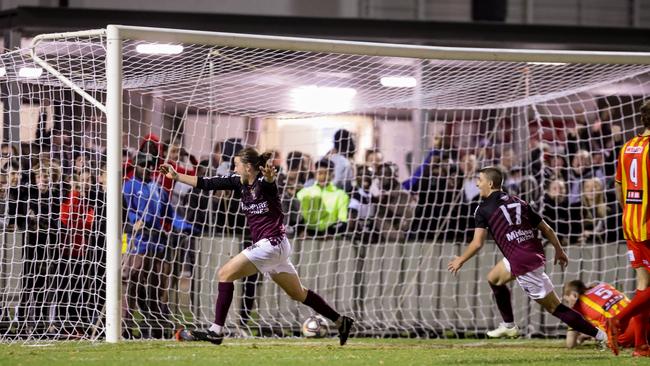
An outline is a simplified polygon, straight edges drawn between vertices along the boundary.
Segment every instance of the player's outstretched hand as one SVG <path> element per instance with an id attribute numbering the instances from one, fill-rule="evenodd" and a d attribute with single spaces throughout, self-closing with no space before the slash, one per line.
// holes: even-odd
<path id="1" fill-rule="evenodd" d="M 270 183 L 274 182 L 277 174 L 277 172 L 271 161 L 267 161 L 266 165 L 264 166 L 260 166 L 259 168 L 263 175 L 266 181 Z"/>
<path id="2" fill-rule="evenodd" d="M 178 174 L 172 166 L 168 164 L 162 164 L 159 168 L 160 172 L 167 178 L 175 180 L 178 176 Z"/>
<path id="3" fill-rule="evenodd" d="M 458 271 L 459 271 L 463 264 L 461 261 L 461 257 L 457 256 L 455 258 L 448 263 L 448 269 L 452 274 L 456 275 Z"/>
<path id="4" fill-rule="evenodd" d="M 568 258 L 564 251 L 562 250 L 556 250 L 554 264 L 558 264 L 560 265 L 562 270 L 564 270 L 568 264 Z"/>

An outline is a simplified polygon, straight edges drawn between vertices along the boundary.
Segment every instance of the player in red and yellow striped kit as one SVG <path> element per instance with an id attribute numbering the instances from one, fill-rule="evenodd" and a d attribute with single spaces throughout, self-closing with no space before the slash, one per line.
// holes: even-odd
<path id="1" fill-rule="evenodd" d="M 610 348 L 617 354 L 616 340 L 620 329 L 625 329 L 628 322 L 634 317 L 641 317 L 640 322 L 643 334 L 645 334 L 650 314 L 650 261 L 650 157 L 650 101 L 646 101 L 640 109 L 640 118 L 644 128 L 643 133 L 634 137 L 625 143 L 621 149 L 617 166 L 616 179 L 616 194 L 623 211 L 623 228 L 628 248 L 628 258 L 637 275 L 637 291 L 631 302 L 619 314 L 607 319 L 606 328 L 610 341 Z M 645 341 L 644 344 L 635 344 L 634 356 L 650 356 L 650 348 Z"/>
<path id="2" fill-rule="evenodd" d="M 572 308 L 584 316 L 583 317 L 600 329 L 605 329 L 607 319 L 617 315 L 625 308 L 629 305 L 630 301 L 626 296 L 611 285 L 606 283 L 597 283 L 589 287 L 579 280 L 575 280 L 565 284 L 563 294 L 563 301 L 568 307 Z M 638 343 L 646 343 L 648 334 L 644 335 L 641 325 L 636 323 L 642 319 L 635 317 L 628 325 L 624 332 L 618 336 L 618 345 L 624 347 L 631 347 Z M 566 344 L 569 349 L 580 343 L 580 338 L 578 332 L 570 329 L 567 333 Z M 634 339 L 638 331 L 639 339 Z"/>

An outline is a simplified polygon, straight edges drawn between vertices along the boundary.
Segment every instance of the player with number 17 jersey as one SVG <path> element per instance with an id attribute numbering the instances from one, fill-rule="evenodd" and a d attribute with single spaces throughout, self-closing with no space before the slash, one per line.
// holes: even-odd
<path id="1" fill-rule="evenodd" d="M 475 215 L 476 228 L 488 229 L 499 248 L 510 264 L 511 272 L 514 276 L 521 276 L 545 265 L 545 257 L 542 243 L 537 234 L 537 227 L 543 219 L 537 213 L 533 211 L 527 203 L 515 196 L 510 195 L 503 191 L 497 191 L 491 193 L 477 208 Z"/>
<path id="2" fill-rule="evenodd" d="M 478 207 L 475 214 L 476 225 L 473 239 L 461 255 L 453 258 L 448 264 L 448 270 L 454 274 L 481 249 L 489 232 L 506 258 L 491 271 L 501 272 L 496 277 L 503 277 L 502 286 L 515 279 L 529 297 L 539 303 L 547 311 L 577 331 L 603 341 L 607 339 L 606 333 L 596 328 L 581 315 L 561 303 L 548 276 L 544 271 L 545 258 L 542 243 L 537 234 L 539 230 L 555 249 L 555 262 L 565 267 L 568 260 L 553 229 L 522 200 L 503 191 L 502 186 L 504 176 L 500 169 L 493 167 L 487 167 L 480 170 L 476 184 L 483 201 Z M 509 295 L 496 302 L 505 322 L 513 322 L 505 317 L 512 318 L 511 305 Z"/>

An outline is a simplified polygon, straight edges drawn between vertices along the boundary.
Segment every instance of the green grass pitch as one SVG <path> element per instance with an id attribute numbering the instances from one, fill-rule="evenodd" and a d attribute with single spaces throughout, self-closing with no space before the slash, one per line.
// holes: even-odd
<path id="1" fill-rule="evenodd" d="M 99 342 L 56 342 L 40 344 L 0 344 L 0 365 L 72 366 L 77 365 L 126 365 L 145 366 L 184 365 L 188 366 L 209 365 L 338 365 L 471 365 L 478 364 L 501 365 L 637 365 L 650 364 L 650 358 L 632 359 L 630 350 L 624 350 L 619 357 L 613 356 L 609 350 L 597 350 L 594 344 L 585 345 L 573 350 L 563 348 L 563 340 L 427 340 L 405 339 L 350 339 L 348 345 L 340 347 L 337 339 L 311 340 L 289 338 L 277 339 L 267 338 L 263 339 L 226 339 L 223 345 L 217 346 L 202 342 L 182 343 L 171 341 L 127 341 L 116 345 Z"/>

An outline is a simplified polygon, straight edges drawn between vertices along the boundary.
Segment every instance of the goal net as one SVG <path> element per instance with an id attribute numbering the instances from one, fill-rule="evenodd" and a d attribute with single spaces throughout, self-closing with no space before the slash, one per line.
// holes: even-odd
<path id="1" fill-rule="evenodd" d="M 162 178 L 156 169 L 165 162 L 188 174 L 207 176 L 231 174 L 233 157 L 243 146 L 274 152 L 273 163 L 280 172 L 278 183 L 293 260 L 304 286 L 317 292 L 341 313 L 355 317 L 356 336 L 480 336 L 501 322 L 485 277 L 502 256 L 492 241 L 454 277 L 447 272 L 447 263 L 471 241 L 474 209 L 480 200 L 475 184 L 478 168 L 498 164 L 507 175 L 504 188 L 528 201 L 556 229 L 571 261 L 565 272 L 548 261 L 547 270 L 560 294 L 564 281 L 607 281 L 631 296 L 635 278 L 627 262 L 619 209 L 614 196 L 614 174 L 619 147 L 639 130 L 638 109 L 650 90 L 650 55 L 642 54 L 458 49 L 298 39 L 123 27 L 115 47 L 104 30 L 40 37 L 31 48 L 0 54 L 0 96 L 2 104 L 2 147 L 0 183 L 0 336 L 1 340 L 102 339 L 117 314 L 123 338 L 170 338 L 178 327 L 201 328 L 213 322 L 217 268 L 252 242 L 236 195 L 231 192 L 205 192 Z M 226 326 L 229 337 L 300 335 L 300 324 L 312 314 L 311 309 L 290 299 L 269 279 L 259 274 L 238 282 Z M 514 286 L 513 304 L 516 321 L 528 336 L 555 336 L 567 329 Z M 121 68 L 109 70 L 116 47 L 120 47 Z M 118 212 L 119 230 L 112 231 L 108 212 Z M 122 136 L 111 136 L 112 121 L 121 121 Z M 121 262 L 107 266 L 107 257 L 121 251 Z M 119 185 L 111 197 L 111 177 L 119 176 Z M 553 259 L 552 247 L 547 245 L 547 258 Z"/>

